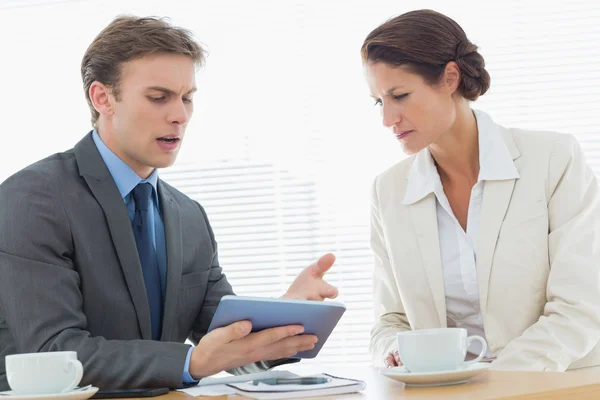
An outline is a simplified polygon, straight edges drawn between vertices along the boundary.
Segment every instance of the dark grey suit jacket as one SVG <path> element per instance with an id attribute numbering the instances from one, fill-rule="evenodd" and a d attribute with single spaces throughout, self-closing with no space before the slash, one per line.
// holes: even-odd
<path id="1" fill-rule="evenodd" d="M 161 341 L 152 341 L 149 309 L 141 267 L 128 213 L 113 179 L 89 134 L 71 150 L 51 156 L 20 171 L 0 185 L 0 390 L 7 390 L 4 356 L 16 353 L 75 350 L 84 367 L 83 385 L 92 384 L 101 388 L 144 387 L 181 387 L 185 360 L 189 346 L 183 343 L 188 338 L 196 343 L 205 335 L 221 296 L 234 293 L 218 262 L 216 243 L 204 210 L 199 204 L 159 179 L 158 192 L 164 220 L 167 255 L 167 278 Z M 266 368 L 276 364 L 257 363 L 257 367 Z"/>

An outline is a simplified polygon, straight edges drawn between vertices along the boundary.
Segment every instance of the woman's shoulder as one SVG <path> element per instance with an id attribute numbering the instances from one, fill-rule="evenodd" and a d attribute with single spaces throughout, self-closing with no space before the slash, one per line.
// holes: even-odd
<path id="1" fill-rule="evenodd" d="M 522 157 L 539 159 L 560 158 L 569 158 L 574 155 L 580 153 L 580 146 L 577 140 L 572 134 L 546 130 L 536 130 L 516 128 L 507 128 L 501 127 L 506 141 L 513 141 Z"/>
<path id="2" fill-rule="evenodd" d="M 478 121 L 479 129 L 500 131 L 511 155 L 515 158 L 518 156 L 523 156 L 529 158 L 547 158 L 552 154 L 558 152 L 570 153 L 573 147 L 578 145 L 576 140 L 571 134 L 548 130 L 511 127 L 504 126 L 496 122 L 485 112 L 477 109 L 473 109 Z"/>
<path id="3" fill-rule="evenodd" d="M 510 134 L 521 147 L 526 146 L 548 146 L 552 147 L 558 142 L 562 142 L 566 143 L 574 139 L 572 134 L 548 130 L 539 130 L 516 128 L 506 128 L 502 127 L 506 134 Z"/>
<path id="4" fill-rule="evenodd" d="M 389 182 L 394 182 L 401 183 L 405 181 L 409 177 L 412 167 L 416 155 L 411 155 L 396 163 L 386 169 L 380 173 L 376 176 L 375 180 L 378 185 L 385 184 Z"/>

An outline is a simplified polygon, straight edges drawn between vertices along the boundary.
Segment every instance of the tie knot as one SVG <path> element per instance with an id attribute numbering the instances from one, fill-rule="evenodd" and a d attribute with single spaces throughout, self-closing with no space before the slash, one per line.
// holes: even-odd
<path id="1" fill-rule="evenodd" d="M 149 210 L 149 203 L 151 194 L 153 188 L 151 184 L 146 182 L 147 183 L 139 183 L 133 190 L 133 197 L 135 202 L 135 206 L 136 210 L 147 211 Z"/>

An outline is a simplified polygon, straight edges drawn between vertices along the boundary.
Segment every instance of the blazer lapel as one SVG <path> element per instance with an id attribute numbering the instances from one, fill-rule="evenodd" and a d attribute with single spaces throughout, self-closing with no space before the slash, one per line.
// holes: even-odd
<path id="1" fill-rule="evenodd" d="M 510 202 L 515 185 L 517 179 L 509 179 L 505 180 L 491 180 L 485 181 L 480 221 L 480 235 L 476 245 L 477 255 L 476 263 L 481 311 L 486 313 L 489 284 L 494 254 L 500 230 Z M 509 152 L 513 160 L 519 158 L 520 154 L 511 133 L 506 130 L 502 136 Z M 496 129 L 501 129 L 498 125 Z"/>
<path id="2" fill-rule="evenodd" d="M 421 252 L 423 262 L 423 266 L 426 272 L 441 327 L 447 327 L 447 321 L 444 282 L 438 232 L 436 202 L 435 193 L 431 193 L 423 199 L 409 206 L 411 216 Z"/>
<path id="3" fill-rule="evenodd" d="M 158 182 L 158 189 L 164 222 L 167 257 L 167 278 L 162 331 L 161 340 L 170 340 L 175 317 L 182 272 L 182 231 L 179 207 L 169 192 L 165 184 L 160 179 Z"/>
<path id="4" fill-rule="evenodd" d="M 90 133 L 75 146 L 74 151 L 80 173 L 103 210 L 107 221 L 113 244 L 117 253 L 134 306 L 143 339 L 151 339 L 151 325 L 149 308 L 143 276 L 136 245 L 128 213 L 126 207 L 110 173 L 96 147 Z"/>
<path id="5" fill-rule="evenodd" d="M 501 181 L 486 181 L 484 186 L 483 203 L 481 213 L 481 223 L 480 236 L 477 243 L 477 260 L 476 265 L 477 271 L 481 312 L 486 312 L 488 289 L 493 257 L 500 229 L 510 202 L 516 179 Z"/>

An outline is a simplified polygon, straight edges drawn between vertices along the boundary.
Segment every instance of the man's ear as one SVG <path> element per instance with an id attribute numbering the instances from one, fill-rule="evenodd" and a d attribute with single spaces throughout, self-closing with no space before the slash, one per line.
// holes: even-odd
<path id="1" fill-rule="evenodd" d="M 114 102 L 115 100 L 110 89 L 102 83 L 95 80 L 90 86 L 89 91 L 89 96 L 91 100 L 93 106 L 98 113 L 105 116 L 111 116 L 114 112 Z"/>

